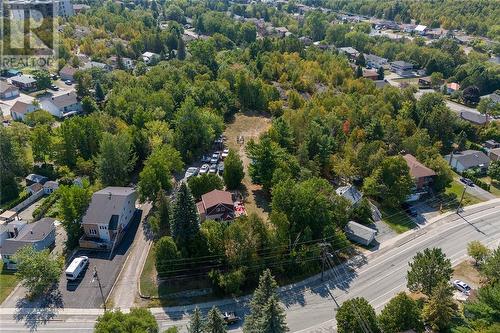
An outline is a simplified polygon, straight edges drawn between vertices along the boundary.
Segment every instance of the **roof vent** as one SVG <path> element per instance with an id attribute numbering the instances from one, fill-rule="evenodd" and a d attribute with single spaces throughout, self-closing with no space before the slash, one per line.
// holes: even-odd
<path id="1" fill-rule="evenodd" d="M 108 194 L 108 199 L 111 200 L 112 194 L 110 191 Z"/>

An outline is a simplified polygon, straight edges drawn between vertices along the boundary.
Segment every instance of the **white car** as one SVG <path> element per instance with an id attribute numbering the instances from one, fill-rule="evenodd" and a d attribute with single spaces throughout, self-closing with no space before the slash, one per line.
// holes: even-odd
<path id="1" fill-rule="evenodd" d="M 453 284 L 454 287 L 466 295 L 469 295 L 471 290 L 471 287 L 467 284 L 464 282 L 460 280 L 454 280 L 452 284 Z"/>
<path id="2" fill-rule="evenodd" d="M 190 177 L 195 176 L 198 174 L 198 168 L 196 167 L 190 167 L 186 170 L 185 175 L 185 179 L 189 179 Z"/>
<path id="3" fill-rule="evenodd" d="M 65 273 L 67 280 L 71 281 L 76 280 L 85 269 L 88 264 L 89 264 L 89 258 L 86 256 L 81 256 L 74 259 L 65 271 Z"/>
<path id="4" fill-rule="evenodd" d="M 209 171 L 207 171 L 211 174 L 213 174 L 217 173 L 217 165 L 215 164 L 211 164 L 209 168 Z"/>
<path id="5" fill-rule="evenodd" d="M 199 172 L 200 176 L 202 174 L 206 174 L 209 170 L 210 166 L 207 164 L 203 164 L 200 169 Z"/>
<path id="6" fill-rule="evenodd" d="M 219 160 L 220 156 L 220 154 L 221 153 L 217 152 L 213 154 L 210 161 L 211 164 L 217 164 Z"/>
<path id="7" fill-rule="evenodd" d="M 221 159 L 225 159 L 228 155 L 229 153 L 229 149 L 224 149 L 221 156 L 223 158 Z"/>

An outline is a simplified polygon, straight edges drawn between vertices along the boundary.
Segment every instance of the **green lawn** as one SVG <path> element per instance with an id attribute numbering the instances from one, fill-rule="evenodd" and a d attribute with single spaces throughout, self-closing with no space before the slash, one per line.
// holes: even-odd
<path id="1" fill-rule="evenodd" d="M 498 197 L 500 197 L 500 183 L 492 180 L 490 177 L 484 177 L 480 179 L 485 182 L 491 186 L 489 192 Z"/>
<path id="2" fill-rule="evenodd" d="M 0 303 L 2 303 L 9 295 L 18 283 L 18 280 L 14 273 L 14 271 L 4 270 L 3 267 L 3 262 L 0 262 Z"/>
<path id="3" fill-rule="evenodd" d="M 140 279 L 140 290 L 143 295 L 147 296 L 151 296 L 158 297 L 158 287 L 156 281 L 155 256 L 154 246 L 152 246 L 148 254 Z"/>
<path id="4" fill-rule="evenodd" d="M 382 214 L 383 221 L 389 225 L 391 229 L 398 233 L 402 233 L 407 231 L 413 228 L 415 224 L 411 219 L 402 209 L 385 207 L 379 207 Z"/>
<path id="5" fill-rule="evenodd" d="M 452 185 L 445 190 L 445 195 L 449 196 L 449 199 L 443 199 L 448 202 L 447 206 L 451 208 L 457 206 L 462 194 L 464 187 L 465 186 L 456 179 L 450 184 Z M 462 206 L 473 205 L 482 202 L 483 200 L 466 192 L 463 199 Z"/>

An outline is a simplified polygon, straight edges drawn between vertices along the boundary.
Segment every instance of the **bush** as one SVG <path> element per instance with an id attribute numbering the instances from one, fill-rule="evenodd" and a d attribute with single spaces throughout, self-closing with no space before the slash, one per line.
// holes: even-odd
<path id="1" fill-rule="evenodd" d="M 57 191 L 44 199 L 40 206 L 35 209 L 32 214 L 34 220 L 36 221 L 43 217 L 44 217 L 47 212 L 54 204 L 59 198 L 59 195 Z"/>

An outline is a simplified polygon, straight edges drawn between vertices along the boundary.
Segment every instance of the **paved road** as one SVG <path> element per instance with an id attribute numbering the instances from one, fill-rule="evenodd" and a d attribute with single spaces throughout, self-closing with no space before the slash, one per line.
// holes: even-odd
<path id="1" fill-rule="evenodd" d="M 151 239 L 147 238 L 144 232 L 144 224 L 141 223 L 135 237 L 132 247 L 121 272 L 120 273 L 109 297 L 114 307 L 119 308 L 132 308 L 135 304 L 135 300 L 138 295 L 138 285 L 141 273 L 149 251 L 152 242 Z M 147 216 L 152 206 L 149 202 L 141 206 L 142 212 L 142 221 Z"/>
<path id="2" fill-rule="evenodd" d="M 388 300 L 400 291 L 405 289 L 405 278 L 409 260 L 419 251 L 429 247 L 441 247 L 454 264 L 466 258 L 466 243 L 472 240 L 479 240 L 491 247 L 500 246 L 500 200 L 493 201 L 467 208 L 459 215 L 450 213 L 421 229 L 404 234 L 381 244 L 379 250 L 356 258 L 352 262 L 336 268 L 330 281 L 324 283 L 312 277 L 307 283 L 281 288 L 280 296 L 286 308 L 288 324 L 291 332 L 334 332 L 335 304 L 328 295 L 330 291 L 340 304 L 351 297 L 364 296 L 379 311 Z M 91 332 L 94 318 L 102 310 L 94 309 L 75 309 L 53 310 L 53 319 L 44 324 L 44 320 L 52 318 L 50 310 L 38 310 L 34 313 L 20 313 L 12 309 L 0 309 L 0 318 L 2 322 L 2 331 L 9 332 L 19 331 L 27 323 L 36 323 L 38 331 L 47 332 L 73 331 L 78 332 Z M 163 330 L 173 325 L 185 326 L 188 319 L 187 314 L 192 310 L 192 306 L 171 308 L 156 308 L 152 309 Z M 216 302 L 222 309 L 231 308 L 244 314 L 248 298 L 242 298 L 236 303 L 232 300 Z M 202 309 L 210 308 L 211 303 L 199 304 Z M 234 328 L 232 332 L 240 332 L 241 328 Z"/>

